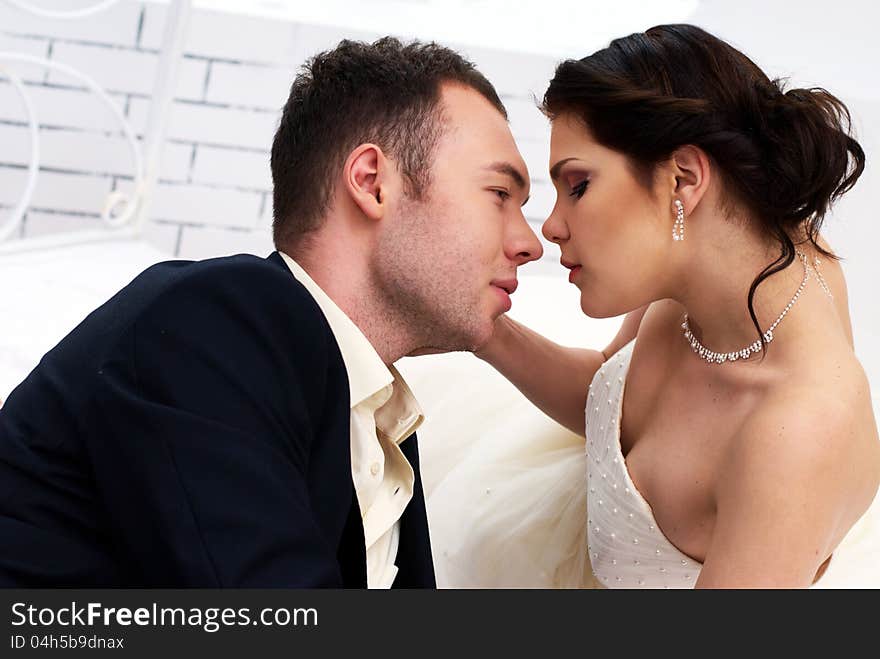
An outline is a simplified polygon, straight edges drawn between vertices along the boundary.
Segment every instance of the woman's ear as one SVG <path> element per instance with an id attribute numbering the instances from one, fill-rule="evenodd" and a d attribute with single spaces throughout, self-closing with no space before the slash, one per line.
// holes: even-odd
<path id="1" fill-rule="evenodd" d="M 357 205 L 367 218 L 375 220 L 382 219 L 386 211 L 384 188 L 387 187 L 387 178 L 389 170 L 389 163 L 379 146 L 374 144 L 366 143 L 358 146 L 349 154 L 344 167 L 344 189 L 353 202 Z"/>
<path id="2" fill-rule="evenodd" d="M 692 145 L 685 145 L 676 150 L 673 154 L 671 160 L 671 169 L 673 189 L 671 191 L 673 198 L 678 199 L 682 202 L 685 214 L 689 216 L 693 213 L 707 191 L 711 178 L 710 159 L 702 149 Z"/>

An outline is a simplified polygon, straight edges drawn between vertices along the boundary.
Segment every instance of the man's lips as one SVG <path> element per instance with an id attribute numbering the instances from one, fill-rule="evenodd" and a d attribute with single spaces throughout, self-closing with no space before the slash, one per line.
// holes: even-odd
<path id="1" fill-rule="evenodd" d="M 518 282 L 516 278 L 509 278 L 511 279 L 495 280 L 489 283 L 494 286 L 503 290 L 509 295 L 514 293 L 518 286 Z"/>
<path id="2" fill-rule="evenodd" d="M 518 284 L 515 278 L 499 280 L 493 280 L 490 285 L 496 289 L 496 290 L 501 302 L 501 313 L 505 313 L 511 309 L 512 305 L 510 296 L 516 289 Z"/>

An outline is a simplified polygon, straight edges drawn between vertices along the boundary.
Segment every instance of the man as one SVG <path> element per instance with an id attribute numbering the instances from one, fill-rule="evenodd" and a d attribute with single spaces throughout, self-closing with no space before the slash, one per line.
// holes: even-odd
<path id="1" fill-rule="evenodd" d="M 272 147 L 275 252 L 267 260 L 245 255 L 197 262 L 172 261 L 152 267 L 95 312 L 50 352 L 0 409 L 0 584 L 26 586 L 289 587 L 430 587 L 435 586 L 415 434 L 422 416 L 414 397 L 391 364 L 407 353 L 473 349 L 490 338 L 495 318 L 508 309 L 518 266 L 540 257 L 542 248 L 520 212 L 528 194 L 528 172 L 509 131 L 503 106 L 488 81 L 456 53 L 433 44 L 403 44 L 389 37 L 370 45 L 345 41 L 313 59 L 295 80 Z"/>

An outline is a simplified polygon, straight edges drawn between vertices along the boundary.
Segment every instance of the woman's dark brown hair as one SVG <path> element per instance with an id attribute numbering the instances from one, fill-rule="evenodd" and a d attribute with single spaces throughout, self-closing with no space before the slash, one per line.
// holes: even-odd
<path id="1" fill-rule="evenodd" d="M 679 146 L 694 145 L 705 151 L 719 169 L 727 198 L 743 206 L 765 235 L 780 243 L 780 256 L 757 275 L 748 292 L 748 309 L 764 349 L 765 341 L 752 306 L 757 285 L 795 261 L 795 238 L 804 233 L 819 252 L 837 259 L 815 242 L 830 204 L 853 186 L 865 167 L 864 151 L 851 135 L 851 117 L 843 102 L 822 88 L 786 90 L 782 81 L 769 79 L 746 55 L 696 26 L 680 24 L 660 26 L 612 41 L 608 47 L 582 59 L 561 62 L 544 96 L 542 110 L 551 118 L 570 113 L 581 118 L 599 144 L 625 154 L 644 185 L 650 185 L 656 165 L 668 159 Z"/>

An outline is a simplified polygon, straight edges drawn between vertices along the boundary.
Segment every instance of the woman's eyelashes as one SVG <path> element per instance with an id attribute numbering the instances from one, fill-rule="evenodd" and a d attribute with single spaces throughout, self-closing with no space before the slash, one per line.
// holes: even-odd
<path id="1" fill-rule="evenodd" d="M 589 182 L 586 178 L 579 183 L 574 186 L 569 194 L 573 197 L 580 199 L 586 191 Z"/>

